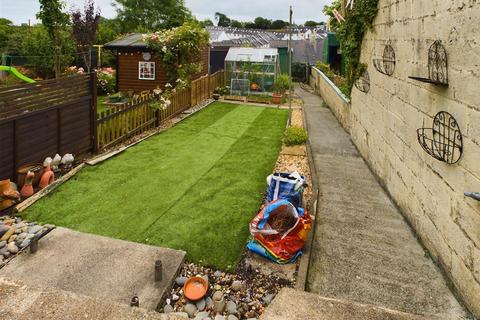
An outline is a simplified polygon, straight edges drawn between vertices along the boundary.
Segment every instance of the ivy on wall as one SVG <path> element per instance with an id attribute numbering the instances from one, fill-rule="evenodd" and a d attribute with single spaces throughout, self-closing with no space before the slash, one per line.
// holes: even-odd
<path id="1" fill-rule="evenodd" d="M 344 0 L 336 0 L 329 6 L 324 6 L 324 13 L 328 16 L 332 17 L 331 25 L 332 31 L 336 32 L 341 47 L 343 59 L 345 59 L 346 75 L 348 89 L 350 93 L 355 82 L 363 73 L 366 68 L 365 64 L 360 63 L 361 48 L 364 35 L 372 26 L 375 18 L 378 12 L 378 4 L 379 0 L 355 0 L 353 8 L 343 9 Z M 335 19 L 334 11 L 336 10 L 344 14 L 345 21 L 339 22 Z"/>

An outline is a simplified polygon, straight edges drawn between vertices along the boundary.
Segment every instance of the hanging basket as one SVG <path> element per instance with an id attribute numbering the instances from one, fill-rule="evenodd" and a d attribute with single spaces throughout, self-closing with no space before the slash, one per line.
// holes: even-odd
<path id="1" fill-rule="evenodd" d="M 453 116 L 447 112 L 442 111 L 437 114 L 434 119 L 432 128 L 421 128 L 417 130 L 417 135 L 419 143 L 426 152 L 437 160 L 451 164 L 457 163 L 460 159 L 463 151 L 463 137 L 457 122 Z"/>
<path id="2" fill-rule="evenodd" d="M 392 76 L 395 70 L 396 61 L 395 56 L 395 52 L 392 46 L 388 44 L 387 44 L 384 49 L 383 55 L 382 58 L 374 58 L 373 60 L 373 64 L 376 70 L 381 73 L 390 76 Z"/>
<path id="3" fill-rule="evenodd" d="M 448 86 L 448 58 L 447 53 L 441 41 L 437 40 L 430 46 L 428 54 L 428 78 L 419 77 L 411 76 L 409 78 L 419 81 L 436 85 Z"/>
<path id="4" fill-rule="evenodd" d="M 361 76 L 356 80 L 354 84 L 356 88 L 360 91 L 364 93 L 368 93 L 370 89 L 370 79 L 369 75 L 368 70 L 365 70 Z"/>

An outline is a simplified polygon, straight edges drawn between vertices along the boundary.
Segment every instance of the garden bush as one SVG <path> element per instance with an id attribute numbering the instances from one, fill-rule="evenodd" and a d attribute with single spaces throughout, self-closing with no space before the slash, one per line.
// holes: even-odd
<path id="1" fill-rule="evenodd" d="M 115 71 L 111 68 L 104 68 L 102 69 L 98 69 L 97 72 L 97 89 L 99 94 L 111 94 L 115 92 L 116 80 L 115 75 Z"/>
<path id="2" fill-rule="evenodd" d="M 278 93 L 284 94 L 287 90 L 289 90 L 292 85 L 292 84 L 291 80 L 289 76 L 285 74 L 281 74 L 283 75 L 278 76 L 277 80 L 276 80 L 274 85 L 275 89 Z"/>
<path id="3" fill-rule="evenodd" d="M 296 126 L 292 126 L 292 127 L 287 128 L 285 132 L 283 141 L 285 145 L 290 146 L 296 145 L 300 145 L 304 144 L 307 140 L 308 139 L 308 135 L 305 129 Z"/>

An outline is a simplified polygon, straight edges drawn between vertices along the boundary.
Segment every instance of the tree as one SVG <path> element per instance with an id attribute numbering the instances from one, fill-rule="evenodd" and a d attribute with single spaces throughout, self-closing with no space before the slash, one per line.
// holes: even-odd
<path id="1" fill-rule="evenodd" d="M 205 27 L 214 26 L 214 23 L 209 19 L 204 19 L 204 20 L 199 22 L 202 27 Z"/>
<path id="2" fill-rule="evenodd" d="M 261 17 L 257 17 L 254 21 L 255 24 L 257 29 L 270 29 L 272 28 L 272 24 L 271 20 Z"/>
<path id="3" fill-rule="evenodd" d="M 319 23 L 314 21 L 308 20 L 310 21 L 306 21 L 304 25 L 306 27 L 315 27 L 319 25 Z"/>
<path id="4" fill-rule="evenodd" d="M 276 20 L 272 22 L 271 27 L 272 29 L 279 30 L 284 28 L 288 26 L 288 22 L 281 20 Z"/>
<path id="5" fill-rule="evenodd" d="M 74 62 L 75 58 L 75 45 L 70 32 L 67 30 L 62 30 L 58 32 L 56 41 L 59 41 L 55 44 L 54 44 L 46 28 L 42 25 L 32 26 L 29 32 L 25 33 L 21 43 L 21 50 L 20 55 L 24 56 L 27 60 L 26 66 L 31 67 L 37 75 L 43 78 L 49 78 L 53 75 L 58 76 L 55 69 L 63 70 Z M 61 51 L 54 53 L 54 47 L 61 48 Z"/>
<path id="6" fill-rule="evenodd" d="M 230 26 L 234 28 L 244 28 L 244 23 L 241 22 L 237 20 L 233 20 L 232 19 L 231 24 Z"/>
<path id="7" fill-rule="evenodd" d="M 5 51 L 7 47 L 7 43 L 13 28 L 12 21 L 9 20 L 4 18 L 0 18 L 0 45 L 1 51 L 0 53 L 6 53 Z"/>
<path id="8" fill-rule="evenodd" d="M 121 22 L 117 19 L 108 19 L 100 16 L 100 21 L 97 30 L 96 36 L 97 44 L 104 44 L 111 41 L 115 40 L 121 33 Z"/>
<path id="9" fill-rule="evenodd" d="M 122 32 L 126 33 L 135 31 L 142 32 L 154 31 L 158 30 L 167 29 L 180 26 L 185 22 L 193 19 L 191 12 L 185 7 L 184 0 L 115 0 L 114 5 L 117 11 L 118 17 L 122 24 Z"/>
<path id="10" fill-rule="evenodd" d="M 59 55 L 62 50 L 62 43 L 60 35 L 63 30 L 68 26 L 69 22 L 69 15 L 63 12 L 65 4 L 59 0 L 39 0 L 40 4 L 40 10 L 37 14 L 37 18 L 41 20 L 44 27 L 50 39 L 53 46 L 54 58 L 54 66 L 55 76 L 59 77 L 61 73 L 60 59 Z"/>
<path id="11" fill-rule="evenodd" d="M 225 14 L 218 12 L 215 13 L 215 18 L 218 22 L 217 26 L 218 25 L 220 27 L 230 27 L 231 25 L 231 19 L 226 16 Z"/>
<path id="12" fill-rule="evenodd" d="M 71 15 L 72 21 L 72 34 L 76 42 L 78 50 L 89 73 L 91 70 L 91 48 L 96 42 L 97 29 L 100 21 L 100 15 L 99 11 L 95 9 L 94 0 L 87 0 L 84 7 L 84 13 L 79 9 L 73 11 Z"/>

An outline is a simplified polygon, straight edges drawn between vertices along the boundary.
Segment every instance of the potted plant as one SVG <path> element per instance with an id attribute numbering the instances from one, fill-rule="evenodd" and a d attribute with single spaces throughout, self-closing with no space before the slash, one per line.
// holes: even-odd
<path id="1" fill-rule="evenodd" d="M 213 99 L 218 100 L 220 99 L 220 97 L 225 95 L 229 92 L 229 88 L 225 86 L 221 86 L 223 87 L 219 87 L 215 88 L 213 95 Z"/>
<path id="2" fill-rule="evenodd" d="M 272 103 L 275 104 L 281 104 L 281 102 L 282 98 L 286 91 L 290 89 L 291 85 L 291 81 L 289 76 L 285 74 L 281 74 L 277 79 L 274 84 L 274 87 L 275 91 L 272 96 Z"/>

